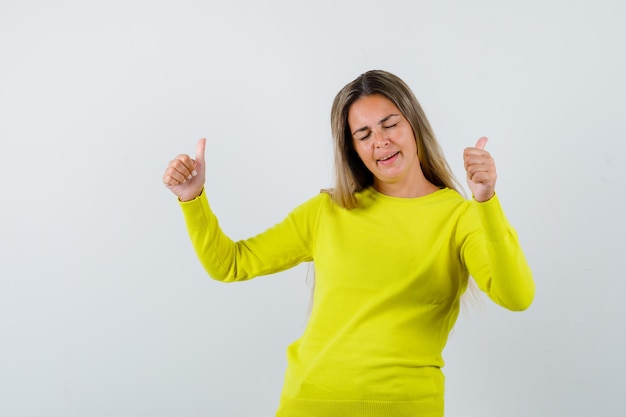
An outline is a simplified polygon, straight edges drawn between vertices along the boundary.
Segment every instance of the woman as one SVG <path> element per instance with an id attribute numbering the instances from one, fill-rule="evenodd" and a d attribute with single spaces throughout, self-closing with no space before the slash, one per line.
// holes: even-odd
<path id="1" fill-rule="evenodd" d="M 222 233 L 203 192 L 205 173 L 203 139 L 198 142 L 195 160 L 182 154 L 169 163 L 162 180 L 179 198 L 193 246 L 204 267 L 213 278 L 223 281 L 243 280 L 284 270 L 303 262 L 314 261 L 316 276 L 313 307 L 304 335 L 288 347 L 288 367 L 277 417 L 371 416 L 442 416 L 444 385 L 442 351 L 459 312 L 459 302 L 470 276 L 493 301 L 511 310 L 524 310 L 532 303 L 535 285 L 514 231 L 507 222 L 495 194 L 496 173 L 493 158 L 484 149 L 487 139 L 480 138 L 475 147 L 465 149 L 464 158 L 467 180 L 474 197 L 469 202 L 455 190 L 454 179 L 427 120 L 413 93 L 401 79 L 385 71 L 369 71 L 344 87 L 334 99 L 331 115 L 335 152 L 336 183 L 334 189 L 319 194 L 292 211 L 285 220 L 249 240 L 234 242 Z"/>

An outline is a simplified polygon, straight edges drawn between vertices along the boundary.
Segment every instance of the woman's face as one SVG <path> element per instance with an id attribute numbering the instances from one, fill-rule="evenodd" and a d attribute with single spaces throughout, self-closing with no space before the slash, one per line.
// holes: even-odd
<path id="1" fill-rule="evenodd" d="M 393 102 L 381 95 L 369 95 L 360 98 L 351 105 L 348 114 L 348 122 L 352 136 L 354 148 L 362 161 L 374 176 L 374 187 L 382 192 L 389 187 L 412 187 L 423 176 L 417 154 L 417 148 L 415 138 L 410 124 Z"/>

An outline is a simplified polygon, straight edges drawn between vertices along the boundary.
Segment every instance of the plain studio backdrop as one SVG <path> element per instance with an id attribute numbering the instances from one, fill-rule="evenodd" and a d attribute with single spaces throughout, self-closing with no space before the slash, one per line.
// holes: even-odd
<path id="1" fill-rule="evenodd" d="M 331 101 L 341 87 L 368 69 L 386 69 L 408 82 L 422 103 L 456 175 L 464 182 L 461 151 L 485 134 L 499 171 L 498 192 L 510 221 L 516 228 L 537 282 L 535 303 L 524 313 L 507 312 L 486 299 L 463 310 L 445 351 L 446 416 L 563 416 L 626 415 L 625 382 L 624 183 L 626 67 L 626 11 L 622 1 L 313 1 L 34 1 L 0 0 L 0 176 L 2 183 L 0 229 L 0 415 L 9 417 L 160 416 L 254 417 L 275 415 L 286 364 L 284 349 L 304 331 L 310 294 L 306 265 L 245 283 L 223 285 L 205 275 L 191 248 L 176 199 L 160 182 L 167 163 L 178 153 L 194 153 L 197 138 L 207 137 L 207 193 L 225 231 L 234 239 L 248 238 L 281 220 L 290 210 L 332 183 L 332 153 L 329 120 Z"/>

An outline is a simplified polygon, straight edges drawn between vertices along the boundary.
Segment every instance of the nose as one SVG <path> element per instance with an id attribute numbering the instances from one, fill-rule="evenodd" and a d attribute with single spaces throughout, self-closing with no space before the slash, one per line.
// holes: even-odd
<path id="1" fill-rule="evenodd" d="M 378 129 L 373 132 L 376 146 L 379 147 L 384 147 L 388 145 L 389 141 L 389 139 L 386 133 L 383 129 Z"/>

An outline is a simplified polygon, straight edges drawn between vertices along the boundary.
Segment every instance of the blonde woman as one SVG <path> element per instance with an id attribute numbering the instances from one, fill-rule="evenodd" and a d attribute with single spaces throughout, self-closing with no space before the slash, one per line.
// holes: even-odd
<path id="1" fill-rule="evenodd" d="M 493 301 L 510 310 L 526 310 L 534 296 L 534 283 L 515 232 L 506 219 L 495 194 L 496 172 L 493 159 L 485 149 L 486 137 L 464 151 L 465 168 L 472 199 L 467 201 L 456 189 L 454 178 L 417 99 L 403 80 L 385 71 L 368 71 L 344 87 L 334 99 L 331 120 L 335 150 L 336 187 L 318 195 L 293 210 L 283 221 L 251 239 L 233 243 L 221 230 L 203 191 L 205 178 L 204 139 L 198 141 L 195 159 L 183 154 L 171 161 L 162 177 L 165 184 L 179 199 L 193 246 L 200 261 L 212 278 L 225 282 L 238 281 L 281 271 L 303 262 L 315 262 L 316 281 L 312 311 L 304 334 L 288 347 L 288 366 L 277 417 L 356 417 L 403 416 L 442 417 L 444 410 L 444 384 L 442 351 L 459 312 L 460 299 L 467 287 L 469 275 Z"/>

